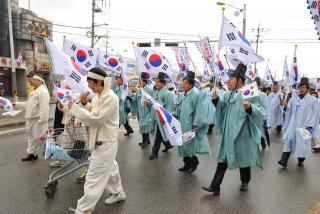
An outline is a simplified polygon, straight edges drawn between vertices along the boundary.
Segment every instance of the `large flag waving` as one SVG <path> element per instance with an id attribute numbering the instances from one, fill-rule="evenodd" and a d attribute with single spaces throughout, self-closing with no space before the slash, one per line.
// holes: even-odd
<path id="1" fill-rule="evenodd" d="M 182 134 L 181 125 L 179 121 L 167 110 L 143 90 L 141 90 L 142 94 L 142 96 L 144 96 L 146 100 L 150 102 L 156 113 L 164 129 L 166 135 L 170 142 L 173 146 L 181 146 L 182 144 Z"/>
<path id="2" fill-rule="evenodd" d="M 93 68 L 96 67 L 97 57 L 94 49 L 91 48 L 87 46 L 68 40 L 64 40 L 63 46 L 63 50 L 67 55 L 73 59 L 73 61 L 83 69 L 87 71 L 88 71 Z"/>
<path id="3" fill-rule="evenodd" d="M 63 52 L 58 49 L 53 43 L 47 39 L 45 41 L 49 52 L 50 60 L 53 66 L 53 72 L 56 74 L 64 76 L 65 79 L 68 83 L 73 92 L 88 93 L 92 94 L 92 90 L 88 87 L 86 75 L 85 71 L 78 66 L 70 57 Z"/>
<path id="4" fill-rule="evenodd" d="M 264 81 L 265 79 L 268 83 L 268 85 L 272 85 L 274 81 L 274 79 L 269 68 L 268 62 L 266 68 L 264 75 Z"/>
<path id="5" fill-rule="evenodd" d="M 167 75 L 170 80 L 172 79 L 172 68 L 170 62 L 163 56 L 152 50 L 147 50 L 142 48 L 136 47 L 135 48 L 136 56 L 138 65 L 139 65 L 140 72 L 145 72 L 150 73 L 152 77 L 157 77 L 157 76 L 159 72 L 163 72 Z"/>
<path id="6" fill-rule="evenodd" d="M 223 15 L 222 20 L 221 30 L 220 34 L 219 43 L 219 49 L 220 49 L 225 46 L 236 46 L 244 48 L 247 50 L 253 50 L 250 43 L 237 29 L 234 24 Z"/>
<path id="7" fill-rule="evenodd" d="M 290 72 L 291 82 L 292 84 L 297 83 L 300 81 L 300 76 L 298 72 L 297 58 L 296 54 L 297 50 L 297 45 L 295 45 L 295 47 L 293 59 L 291 66 Z"/>
<path id="8" fill-rule="evenodd" d="M 127 68 L 127 60 L 121 57 L 118 57 L 110 54 L 106 54 L 106 52 L 102 51 L 98 51 L 98 59 L 99 65 L 119 74 L 121 74 L 123 70 L 125 72 Z"/>

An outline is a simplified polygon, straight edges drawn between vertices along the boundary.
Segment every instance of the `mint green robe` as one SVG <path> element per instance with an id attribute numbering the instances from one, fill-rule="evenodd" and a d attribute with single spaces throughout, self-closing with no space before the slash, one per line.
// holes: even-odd
<path id="1" fill-rule="evenodd" d="M 160 90 L 156 91 L 158 92 L 153 93 L 154 99 L 161 105 L 171 113 L 175 112 L 174 111 L 174 104 L 173 97 L 170 91 L 165 87 Z M 168 139 L 158 117 L 153 108 L 152 110 L 152 116 L 154 120 L 155 120 L 158 127 L 159 128 L 164 141 L 168 141 Z"/>
<path id="2" fill-rule="evenodd" d="M 143 102 L 142 104 L 141 101 L 142 96 L 141 89 L 141 88 L 139 88 L 135 93 L 133 97 L 132 96 L 132 100 L 130 103 L 132 107 L 136 107 L 136 109 L 137 110 L 132 109 L 132 112 L 136 110 L 137 114 L 139 125 L 139 130 L 140 134 L 145 134 L 153 132 L 154 127 L 153 124 L 153 120 L 151 117 L 151 111 L 152 107 L 149 103 L 146 107 Z M 153 95 L 153 90 L 148 87 L 150 86 L 145 86 L 143 89 L 145 92 L 151 96 Z"/>
<path id="3" fill-rule="evenodd" d="M 259 96 L 247 99 L 247 100 L 251 105 L 252 113 L 248 115 L 243 106 L 243 100 L 241 94 L 237 94 L 234 92 L 227 92 L 220 96 L 216 109 L 216 121 L 215 123 L 217 131 L 221 134 L 221 142 L 217 154 L 217 162 L 225 162 L 227 161 L 229 169 L 243 168 L 255 165 L 262 167 L 259 148 L 259 145 L 261 141 L 260 127 L 262 126 L 263 120 L 266 114 L 266 110 Z"/>
<path id="4" fill-rule="evenodd" d="M 195 154 L 211 154 L 211 150 L 206 133 L 207 133 L 208 129 L 209 123 L 206 113 L 205 115 L 204 105 L 200 96 L 199 92 L 193 89 L 191 89 L 187 94 L 183 93 L 180 97 L 180 102 L 177 106 L 177 113 L 178 119 L 181 123 L 182 133 L 185 133 L 192 130 L 196 127 L 200 127 L 202 129 L 196 133 L 196 137 L 192 140 L 183 143 L 183 145 L 179 147 L 179 155 L 183 157 L 192 157 L 197 155 Z"/>
<path id="5" fill-rule="evenodd" d="M 120 86 L 116 86 L 114 90 L 114 91 L 117 95 L 119 99 L 119 125 L 124 124 L 125 124 L 128 119 L 128 111 L 127 111 L 130 107 L 130 105 L 127 100 L 122 100 L 121 98 L 122 88 Z"/>

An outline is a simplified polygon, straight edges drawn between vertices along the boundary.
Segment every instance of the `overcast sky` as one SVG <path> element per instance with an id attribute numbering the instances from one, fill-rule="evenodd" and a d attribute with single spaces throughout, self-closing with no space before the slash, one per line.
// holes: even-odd
<path id="1" fill-rule="evenodd" d="M 105 13 L 96 14 L 96 24 L 108 24 L 108 26 L 99 26 L 96 32 L 97 35 L 106 35 L 108 27 L 109 39 L 108 50 L 112 53 L 111 49 L 125 56 L 134 57 L 132 42 L 153 42 L 154 38 L 160 38 L 164 41 L 189 41 L 198 40 L 202 37 L 207 36 L 216 40 L 219 36 L 221 21 L 221 7 L 217 5 L 215 0 L 188 1 L 184 0 L 164 0 L 160 1 L 144 0 L 111 0 L 106 2 L 97 1 Z M 266 1 L 256 0 L 241 0 L 235 1 L 227 0 L 223 2 L 239 7 L 243 7 L 243 3 L 247 5 L 247 19 L 246 36 L 248 40 L 254 40 L 256 34 L 255 30 L 258 26 L 259 20 L 264 30 L 261 34 L 262 39 L 258 53 L 270 61 L 269 66 L 272 72 L 278 71 L 279 79 L 282 74 L 283 62 L 286 55 L 288 56 L 288 63 L 290 69 L 295 44 L 298 44 L 297 56 L 299 72 L 310 77 L 320 77 L 320 43 L 310 14 L 305 0 L 270 0 Z M 91 0 L 31 0 L 31 10 L 41 17 L 57 23 L 73 26 L 91 27 Z M 91 40 L 85 36 L 89 29 L 54 26 L 54 42 L 61 47 L 64 34 L 69 39 L 89 45 Z M 193 43 L 187 43 L 191 56 L 198 69 L 202 72 L 203 64 L 201 57 Z M 242 32 L 242 14 L 234 16 L 235 9 L 226 6 L 225 14 Z M 169 58 L 175 68 L 176 64 L 173 53 L 170 48 L 159 48 L 154 48 Z M 266 66 L 266 61 L 258 64 L 258 71 L 262 77 Z M 105 50 L 106 40 L 102 37 L 95 46 Z M 20 7 L 27 8 L 28 0 L 20 0 Z M 217 48 L 217 42 L 213 45 Z M 257 44 L 253 44 L 254 49 Z M 221 53 L 220 58 L 224 58 Z"/>

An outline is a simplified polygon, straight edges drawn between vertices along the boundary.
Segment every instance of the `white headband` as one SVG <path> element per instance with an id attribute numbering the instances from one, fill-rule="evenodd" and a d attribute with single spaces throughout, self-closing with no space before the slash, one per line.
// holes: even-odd
<path id="1" fill-rule="evenodd" d="M 44 79 L 37 75 L 35 75 L 31 78 L 36 79 L 42 81 L 44 83 L 45 83 Z"/>
<path id="2" fill-rule="evenodd" d="M 103 80 L 106 78 L 98 74 L 92 72 L 88 72 L 88 75 L 86 75 L 90 78 L 98 80 Z"/>

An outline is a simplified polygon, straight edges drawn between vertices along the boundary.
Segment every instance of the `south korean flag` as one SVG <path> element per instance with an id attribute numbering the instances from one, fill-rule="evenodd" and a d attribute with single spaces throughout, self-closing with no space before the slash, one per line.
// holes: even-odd
<path id="1" fill-rule="evenodd" d="M 116 73 L 116 74 L 120 74 L 127 71 L 127 61 L 125 58 L 114 56 L 116 55 L 107 54 L 103 51 L 99 51 L 98 54 L 98 63 L 99 65 Z"/>
<path id="2" fill-rule="evenodd" d="M 168 78 L 172 79 L 172 70 L 170 62 L 163 56 L 154 51 L 150 50 L 147 50 L 142 48 L 136 47 L 135 50 L 136 54 L 137 62 L 139 66 L 140 72 L 146 72 L 150 73 L 153 78 L 157 77 L 159 72 L 163 72 L 167 74 Z"/>
<path id="3" fill-rule="evenodd" d="M 233 23 L 224 16 L 223 16 L 222 20 L 220 36 L 219 41 L 219 49 L 226 46 L 237 46 L 247 49 L 245 50 L 253 51 L 251 44 L 238 30 Z"/>
<path id="4" fill-rule="evenodd" d="M 261 56 L 252 51 L 251 49 L 243 47 L 235 46 L 233 47 L 229 47 L 227 51 L 227 57 L 229 61 L 234 65 L 232 66 L 236 66 L 240 63 L 247 64 L 252 63 L 256 63 L 264 61 L 265 59 Z"/>
<path id="5" fill-rule="evenodd" d="M 91 48 L 87 46 L 68 40 L 64 40 L 63 47 L 63 52 L 65 52 L 76 64 L 80 66 L 80 68 L 88 71 L 93 68 L 96 67 L 97 56 L 94 49 Z"/>

